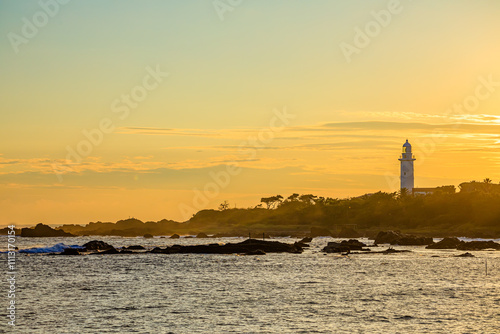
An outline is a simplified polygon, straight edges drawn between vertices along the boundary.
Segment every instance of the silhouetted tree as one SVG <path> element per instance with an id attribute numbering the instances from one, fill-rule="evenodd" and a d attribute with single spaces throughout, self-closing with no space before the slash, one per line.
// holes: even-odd
<path id="1" fill-rule="evenodd" d="M 310 194 L 306 194 L 308 195 L 301 195 L 299 198 L 300 201 L 306 204 L 315 204 L 315 200 L 317 197 L 317 196 Z"/>
<path id="2" fill-rule="evenodd" d="M 277 204 L 281 203 L 281 202 L 283 198 L 281 195 L 276 195 L 278 196 L 273 196 L 265 198 L 261 198 L 261 202 L 265 203 L 267 207 L 267 209 L 273 209 L 275 208 Z"/>
<path id="3" fill-rule="evenodd" d="M 227 210 L 229 207 L 229 203 L 226 199 L 224 202 L 220 204 L 218 209 L 221 211 Z"/>

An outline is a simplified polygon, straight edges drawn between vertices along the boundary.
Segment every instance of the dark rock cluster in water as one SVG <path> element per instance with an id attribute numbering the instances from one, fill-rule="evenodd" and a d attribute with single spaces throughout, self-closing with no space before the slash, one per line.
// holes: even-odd
<path id="1" fill-rule="evenodd" d="M 250 254 L 259 251 L 265 253 L 277 252 L 302 253 L 303 249 L 298 243 L 290 244 L 274 241 L 269 241 L 252 239 L 248 239 L 242 242 L 238 243 L 219 244 L 215 243 L 206 245 L 174 245 L 163 249 L 158 247 L 155 248 L 150 252 L 155 253 L 170 254 L 187 253 L 210 254 L 230 254 L 237 253 Z"/>
<path id="2" fill-rule="evenodd" d="M 292 253 L 302 253 L 304 244 L 298 243 L 291 244 L 274 241 L 270 241 L 251 239 L 238 243 L 234 243 L 220 244 L 216 243 L 204 245 L 175 245 L 164 248 L 156 247 L 148 253 L 173 254 L 232 254 L 236 253 L 248 255 L 264 255 L 267 253 L 279 253 L 283 252 Z M 92 252 L 91 255 L 96 254 L 130 254 L 137 250 L 145 250 L 144 246 L 138 245 L 129 246 L 120 250 L 102 241 L 95 240 L 87 243 L 79 249 L 73 248 L 67 248 L 59 255 L 79 255 L 86 252 Z"/>
<path id="3" fill-rule="evenodd" d="M 427 246 L 426 248 L 431 249 L 446 249 L 469 250 L 476 250 L 493 249 L 500 250 L 500 244 L 493 241 L 475 241 L 465 242 L 458 239 L 458 238 L 453 237 L 451 238 L 446 238 L 436 243 Z"/>
<path id="4" fill-rule="evenodd" d="M 73 248 L 68 248 L 64 249 L 64 251 L 59 254 L 61 255 L 81 255 L 80 250 Z"/>
<path id="5" fill-rule="evenodd" d="M 474 255 L 468 252 L 458 255 L 455 256 L 457 257 L 475 257 Z"/>
<path id="6" fill-rule="evenodd" d="M 433 238 L 429 237 L 418 236 L 407 234 L 402 233 L 398 231 L 382 231 L 377 234 L 375 240 L 375 244 L 386 244 L 406 246 L 428 245 L 433 243 Z"/>
<path id="7" fill-rule="evenodd" d="M 112 245 L 108 244 L 105 242 L 97 240 L 93 240 L 93 241 L 88 242 L 82 246 L 85 250 L 86 251 L 97 251 L 113 249 L 115 248 Z"/>
<path id="8" fill-rule="evenodd" d="M 349 239 L 351 240 L 344 240 L 341 242 L 328 242 L 327 246 L 323 248 L 322 252 L 331 253 L 350 253 L 350 252 L 355 250 L 364 251 L 370 251 L 370 249 L 362 247 L 366 247 L 366 244 L 354 239 Z"/>

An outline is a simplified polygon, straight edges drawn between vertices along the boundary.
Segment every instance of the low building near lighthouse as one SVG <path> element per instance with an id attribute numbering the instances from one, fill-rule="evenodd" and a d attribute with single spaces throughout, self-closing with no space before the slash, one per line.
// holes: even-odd
<path id="1" fill-rule="evenodd" d="M 449 186 L 443 186 L 431 188 L 413 188 L 412 194 L 415 195 L 425 195 L 438 193 L 445 194 L 452 194 L 456 192 L 455 186 L 451 185 L 447 185 Z"/>

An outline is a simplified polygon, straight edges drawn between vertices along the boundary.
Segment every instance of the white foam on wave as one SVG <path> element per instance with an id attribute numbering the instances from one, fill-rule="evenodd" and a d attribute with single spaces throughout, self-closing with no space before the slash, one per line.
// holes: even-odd
<path id="1" fill-rule="evenodd" d="M 84 247 L 82 247 L 78 245 L 67 245 L 63 243 L 59 243 L 51 247 L 37 247 L 26 249 L 19 250 L 19 253 L 56 253 L 61 252 L 68 248 L 82 249 Z"/>

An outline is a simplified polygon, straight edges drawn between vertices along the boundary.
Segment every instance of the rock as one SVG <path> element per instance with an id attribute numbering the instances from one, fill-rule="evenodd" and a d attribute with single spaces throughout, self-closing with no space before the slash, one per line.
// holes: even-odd
<path id="1" fill-rule="evenodd" d="M 304 250 L 297 244 L 289 244 L 276 241 L 269 241 L 252 239 L 248 239 L 239 243 L 199 245 L 174 245 L 170 247 L 164 248 L 166 249 L 156 248 L 151 251 L 152 253 L 175 254 L 179 253 L 184 254 L 232 254 L 236 253 L 245 254 L 259 250 L 266 253 L 277 252 L 300 253 Z"/>
<path id="2" fill-rule="evenodd" d="M 428 245 L 433 243 L 432 238 L 428 237 L 423 237 L 412 235 L 402 233 L 398 231 L 380 231 L 375 239 L 375 244 L 380 244 L 403 245 Z"/>
<path id="3" fill-rule="evenodd" d="M 478 250 L 491 249 L 500 250 L 500 244 L 492 241 L 473 241 L 469 242 L 465 242 L 461 243 L 457 246 L 457 250 Z"/>
<path id="4" fill-rule="evenodd" d="M 458 255 L 454 256 L 456 257 L 475 257 L 474 255 L 468 252 Z"/>
<path id="5" fill-rule="evenodd" d="M 68 233 L 62 230 L 57 230 L 50 227 L 50 226 L 39 223 L 33 228 L 22 228 L 21 231 L 21 237 L 73 237 L 74 235 L 70 233 Z"/>
<path id="6" fill-rule="evenodd" d="M 398 253 L 402 253 L 411 252 L 411 250 L 397 250 L 390 247 L 390 248 L 387 249 L 383 251 L 371 251 L 363 253 L 364 254 L 382 254 L 386 255 Z"/>
<path id="7" fill-rule="evenodd" d="M 428 249 L 455 249 L 463 242 L 458 239 L 459 238 L 453 237 L 447 237 L 436 243 L 431 244 L 426 247 Z"/>
<path id="8" fill-rule="evenodd" d="M 332 234 L 328 229 L 320 227 L 311 227 L 310 237 L 315 238 L 313 237 L 326 236 L 332 236 Z"/>
<path id="9" fill-rule="evenodd" d="M 391 244 L 395 241 L 399 239 L 403 236 L 400 232 L 394 231 L 380 231 L 377 235 L 374 242 L 376 244 Z"/>
<path id="10" fill-rule="evenodd" d="M 145 248 L 143 246 L 139 245 L 130 245 L 132 246 L 125 247 L 125 249 L 130 250 L 144 250 Z"/>
<path id="11" fill-rule="evenodd" d="M 244 253 L 244 255 L 265 255 L 267 254 L 263 251 L 259 249 L 255 250 Z"/>
<path id="12" fill-rule="evenodd" d="M 95 252 L 90 255 L 103 254 L 119 254 L 120 252 L 113 247 L 113 248 L 100 252 Z M 130 253 L 132 253 L 131 250 Z"/>
<path id="13" fill-rule="evenodd" d="M 64 251 L 59 254 L 61 255 L 81 255 L 78 249 L 71 248 L 67 248 L 63 250 Z"/>
<path id="14" fill-rule="evenodd" d="M 469 250 L 476 250 L 493 249 L 500 250 L 500 244 L 493 241 L 473 241 L 467 242 L 461 241 L 457 238 L 453 237 L 454 238 L 446 238 L 434 244 L 429 245 L 425 248 L 432 249 L 446 249 Z"/>
<path id="15" fill-rule="evenodd" d="M 326 247 L 324 247 L 322 251 L 328 253 L 349 253 L 350 251 L 357 250 L 369 251 L 369 249 L 363 249 L 367 245 L 355 239 L 350 239 L 352 240 L 344 240 L 340 243 L 336 242 L 329 242 Z"/>
<path id="16" fill-rule="evenodd" d="M 172 239 L 177 239 L 181 237 L 177 234 L 173 234 L 173 235 L 169 237 Z"/>
<path id="17" fill-rule="evenodd" d="M 86 251 L 104 250 L 113 249 L 114 249 L 114 247 L 102 241 L 95 240 L 88 242 L 81 247 L 84 247 Z"/>
<path id="18" fill-rule="evenodd" d="M 417 236 L 412 235 L 408 235 L 398 240 L 394 243 L 391 244 L 396 245 L 402 245 L 413 246 L 424 245 L 428 245 L 433 243 L 433 238 L 429 237 Z"/>
<path id="19" fill-rule="evenodd" d="M 362 250 L 362 248 L 367 246 L 367 245 L 355 239 L 351 239 L 349 240 L 345 240 L 341 241 L 341 245 L 347 246 L 351 248 L 351 250 Z"/>
<path id="20" fill-rule="evenodd" d="M 400 253 L 407 252 L 411 252 L 408 250 L 397 250 L 390 247 L 386 250 L 381 252 L 381 253 L 386 254 Z"/>
<path id="21" fill-rule="evenodd" d="M 143 237 L 146 238 L 153 238 L 153 235 L 148 233 L 146 235 L 145 233 Z"/>
<path id="22" fill-rule="evenodd" d="M 149 252 L 152 253 L 163 253 L 163 249 L 162 249 L 159 247 L 155 247 L 154 249 Z"/>
<path id="23" fill-rule="evenodd" d="M 338 237 L 341 238 L 356 238 L 361 237 L 361 234 L 357 231 L 351 228 L 344 228 L 339 232 Z"/>
<path id="24" fill-rule="evenodd" d="M 326 247 L 323 248 L 322 251 L 328 253 L 350 253 L 350 249 L 348 246 L 344 246 L 339 243 L 335 242 L 329 242 Z"/>
<path id="25" fill-rule="evenodd" d="M 209 238 L 208 235 L 202 232 L 201 232 L 197 234 L 196 237 L 197 238 Z"/>
<path id="26" fill-rule="evenodd" d="M 308 243 L 312 242 L 313 238 L 311 237 L 305 237 L 298 242 L 300 243 Z"/>

